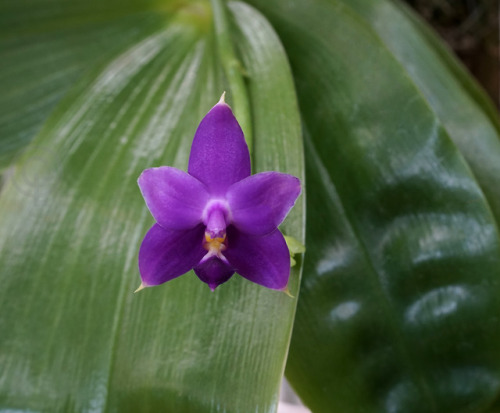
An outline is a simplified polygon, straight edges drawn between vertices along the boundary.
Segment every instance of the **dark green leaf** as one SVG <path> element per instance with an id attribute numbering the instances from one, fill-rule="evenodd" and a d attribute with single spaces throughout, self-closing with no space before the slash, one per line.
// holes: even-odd
<path id="1" fill-rule="evenodd" d="M 417 25 L 421 30 L 415 30 L 413 24 L 417 24 L 416 17 L 410 20 L 390 1 L 350 0 L 339 0 L 366 20 L 410 76 L 468 163 L 480 186 L 489 202 L 498 223 L 500 219 L 500 128 L 497 112 L 494 117 L 490 116 L 492 106 L 484 94 L 479 92 L 471 78 L 465 74 L 456 61 L 448 55 L 438 40 L 428 32 L 428 28 L 421 23 Z M 425 32 L 425 37 L 421 36 L 421 31 Z"/>
<path id="2" fill-rule="evenodd" d="M 436 53 L 402 15 L 384 1 L 315 1 L 313 5 L 302 2 L 252 0 L 266 15 L 278 31 L 290 58 L 307 133 L 307 249 L 303 281 L 286 374 L 302 398 L 316 412 L 381 412 L 400 413 L 481 412 L 496 399 L 500 386 L 500 297 L 500 242 L 493 210 L 498 217 L 498 138 L 493 123 Z"/>
<path id="3" fill-rule="evenodd" d="M 453 54 L 451 50 L 445 44 L 419 16 L 411 11 L 405 3 L 396 0 L 392 0 L 393 7 L 396 7 L 405 15 L 407 19 L 403 18 L 405 29 L 399 33 L 412 36 L 413 28 L 408 28 L 409 20 L 420 33 L 423 38 L 419 40 L 426 40 L 428 46 L 434 49 L 441 59 L 441 62 L 447 67 L 460 83 L 462 87 L 466 89 L 469 94 L 483 110 L 499 133 L 500 133 L 500 124 L 498 111 L 487 95 L 476 80 Z M 386 9 L 386 0 L 380 4 Z M 387 7 L 388 10 L 393 8 Z"/>

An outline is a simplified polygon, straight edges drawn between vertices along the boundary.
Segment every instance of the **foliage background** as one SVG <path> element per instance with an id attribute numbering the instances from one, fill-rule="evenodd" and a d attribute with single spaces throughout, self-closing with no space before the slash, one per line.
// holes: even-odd
<path id="1" fill-rule="evenodd" d="M 387 0 L 248 1 L 244 2 L 98 0 L 68 2 L 60 0 L 1 0 L 0 5 L 0 164 L 3 172 L 0 199 L 0 411 L 14 412 L 272 412 L 276 409 L 283 370 L 302 399 L 315 412 L 497 412 L 500 383 L 499 333 L 500 219 L 500 149 L 498 113 L 481 89 L 423 22 L 399 2 Z M 212 294 L 191 274 L 136 296 L 131 294 L 138 282 L 136 255 L 141 239 L 152 222 L 134 180 L 144 168 L 166 164 L 185 168 L 195 126 L 225 89 L 228 98 L 253 143 L 254 171 L 279 170 L 300 176 L 305 184 L 305 193 L 282 229 L 308 245 L 306 254 L 297 258 L 290 284 L 294 299 L 235 278 Z"/>

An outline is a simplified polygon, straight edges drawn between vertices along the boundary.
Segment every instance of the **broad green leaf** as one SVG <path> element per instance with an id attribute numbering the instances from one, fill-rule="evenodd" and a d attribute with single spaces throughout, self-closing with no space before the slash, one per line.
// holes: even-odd
<path id="1" fill-rule="evenodd" d="M 473 82 L 460 69 L 457 63 L 442 51 L 443 46 L 429 33 L 423 38 L 420 31 L 415 30 L 412 24 L 416 24 L 415 18 L 410 20 L 389 0 L 375 2 L 368 0 L 340 0 L 340 2 L 351 8 L 367 21 L 411 77 L 467 161 L 486 197 L 498 222 L 500 222 L 500 128 L 497 112 L 494 118 L 490 116 L 490 105 L 484 94 L 480 94 L 475 90 Z M 421 24 L 417 26 L 425 33 L 428 28 Z"/>
<path id="2" fill-rule="evenodd" d="M 315 412 L 386 412 L 397 413 L 483 412 L 496 400 L 500 386 L 500 295 L 500 242 L 495 218 L 498 175 L 497 137 L 493 123 L 461 86 L 447 66 L 401 15 L 378 14 L 390 7 L 384 2 L 315 1 L 313 5 L 302 2 L 251 0 L 275 26 L 290 59 L 306 131 L 307 199 L 307 250 L 300 297 L 286 374 L 306 404 Z M 451 107 L 463 109 L 455 113 L 445 107 L 447 101 Z M 431 89 L 440 79 L 446 86 Z M 468 120 L 473 128 L 459 129 Z"/>
<path id="3" fill-rule="evenodd" d="M 236 276 L 213 293 L 191 273 L 163 285 L 132 294 L 139 281 L 136 256 L 143 236 L 153 222 L 135 183 L 142 169 L 163 164 L 186 168 L 191 141 L 198 123 L 226 88 L 230 101 L 232 88 L 223 77 L 209 12 L 203 19 L 196 13 L 196 19 L 170 15 L 164 26 L 139 42 L 129 44 L 122 53 L 82 79 L 63 100 L 8 177 L 0 198 L 0 282 L 0 330 L 9 333 L 0 335 L 0 408 L 5 411 L 82 412 L 274 412 L 291 332 L 296 300 L 280 292 L 267 290 Z M 234 29 L 248 81 L 254 136 L 254 171 L 277 169 L 303 177 L 300 123 L 289 65 L 276 35 L 263 17 L 248 6 L 234 2 L 231 6 Z M 283 231 L 303 242 L 303 205 L 300 201 L 283 226 Z M 298 291 L 300 267 L 295 266 L 289 283 L 292 294 Z"/>
<path id="4" fill-rule="evenodd" d="M 3 0 L 0 4 L 0 85 L 2 92 L 0 96 L 0 170 L 7 166 L 34 137 L 47 117 L 67 91 L 85 71 L 109 59 L 130 45 L 141 40 L 164 25 L 170 15 L 162 11 L 150 12 L 155 2 L 135 0 L 118 1 L 112 0 L 66 1 L 39 0 L 35 2 L 27 0 Z M 177 7 L 182 8 L 182 3 L 178 2 Z"/>
<path id="5" fill-rule="evenodd" d="M 73 84 L 87 71 L 97 67 L 118 54 L 124 49 L 162 28 L 172 18 L 190 21 L 202 26 L 207 24 L 206 15 L 210 13 L 208 1 L 170 0 L 101 0 L 79 1 L 39 0 L 35 2 L 27 0 L 4 0 L 0 5 L 0 61 L 7 62 L 0 66 L 0 161 L 0 171 L 16 160 L 20 153 L 37 133 L 47 117 Z"/>
<path id="6" fill-rule="evenodd" d="M 489 116 L 490 120 L 500 134 L 500 126 L 498 110 L 476 80 L 468 71 L 447 46 L 422 19 L 420 16 L 412 12 L 405 3 L 392 0 L 392 4 L 405 14 L 407 19 L 403 19 L 405 27 L 409 19 L 418 30 L 427 43 L 439 56 L 443 64 L 450 70 L 461 85 L 484 111 Z M 406 26 L 404 33 L 411 37 L 414 30 Z M 385 8 L 387 0 L 381 3 L 381 7 Z M 398 21 L 391 20 L 397 27 Z M 398 33 L 403 34 L 403 31 Z"/>

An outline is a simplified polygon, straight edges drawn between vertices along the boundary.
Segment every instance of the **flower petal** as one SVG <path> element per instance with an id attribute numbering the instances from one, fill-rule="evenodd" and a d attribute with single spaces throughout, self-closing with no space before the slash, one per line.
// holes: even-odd
<path id="1" fill-rule="evenodd" d="M 139 268 L 142 281 L 145 286 L 155 286 L 171 280 L 189 271 L 199 262 L 206 252 L 202 245 L 204 230 L 204 226 L 201 224 L 192 229 L 183 231 L 176 231 L 163 228 L 158 224 L 154 224 L 146 235 L 140 248 L 139 255 Z"/>
<path id="2" fill-rule="evenodd" d="M 192 228 L 201 222 L 203 210 L 208 200 L 209 196 L 206 188 L 200 181 L 181 170 L 171 167 L 164 166 L 162 167 L 146 169 L 141 175 L 138 180 L 139 186 L 148 207 L 155 220 L 163 227 L 174 230 L 182 230 Z"/>
<path id="3" fill-rule="evenodd" d="M 300 180 L 292 175 L 276 172 L 263 172 L 249 177 L 231 186 L 227 193 L 227 199 L 232 216 L 232 223 L 240 230 L 246 233 L 256 235 L 263 235 L 272 232 L 284 219 L 294 204 L 301 191 Z"/>
<path id="4" fill-rule="evenodd" d="M 236 272 L 245 278 L 253 282 L 268 288 L 280 290 L 285 288 L 288 282 L 290 271 L 290 258 L 289 251 L 283 236 L 279 230 L 263 236 L 254 236 L 245 234 L 241 232 L 233 226 L 229 226 L 227 231 L 228 247 L 224 254 L 227 259 Z"/>
<path id="5" fill-rule="evenodd" d="M 212 291 L 215 290 L 216 287 L 230 279 L 233 274 L 234 274 L 234 270 L 218 258 L 214 256 L 201 264 L 194 267 L 194 271 L 200 280 L 208 284 Z"/>
<path id="6" fill-rule="evenodd" d="M 218 103 L 208 112 L 199 125 L 194 137 L 189 160 L 188 172 L 206 185 L 212 195 L 223 196 L 230 185 L 249 176 L 251 171 L 249 151 L 241 129 L 229 106 L 224 103 Z"/>

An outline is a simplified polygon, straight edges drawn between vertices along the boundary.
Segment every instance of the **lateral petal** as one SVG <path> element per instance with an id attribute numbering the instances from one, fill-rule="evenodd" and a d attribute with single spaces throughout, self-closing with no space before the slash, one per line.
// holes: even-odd
<path id="1" fill-rule="evenodd" d="M 287 285 L 290 273 L 290 258 L 289 251 L 283 236 L 279 230 L 263 236 L 256 236 L 245 234 L 241 232 L 233 226 L 227 228 L 228 249 L 223 253 L 236 272 L 245 278 L 253 282 L 268 288 L 279 290 L 284 289 Z"/>
<path id="2" fill-rule="evenodd" d="M 146 235 L 141 245 L 139 253 L 139 268 L 142 281 L 145 286 L 153 286 L 161 284 L 171 280 L 189 271 L 199 262 L 206 252 L 202 245 L 204 230 L 204 226 L 201 224 L 190 230 L 178 231 L 163 228 L 158 224 L 154 224 Z"/>
<path id="3" fill-rule="evenodd" d="M 187 173 L 178 169 L 166 166 L 161 167 L 145 169 L 138 179 L 138 184 L 147 205 L 151 213 L 155 219 L 162 227 L 174 230 L 182 230 L 192 228 L 201 222 L 203 210 L 208 200 L 209 196 L 206 187 L 198 180 Z"/>
<path id="4" fill-rule="evenodd" d="M 229 280 L 234 273 L 234 270 L 218 258 L 214 256 L 205 261 L 201 264 L 194 267 L 194 271 L 201 281 L 207 283 L 212 291 L 218 286 L 223 283 Z"/>
<path id="5" fill-rule="evenodd" d="M 249 176 L 251 171 L 249 151 L 241 129 L 229 106 L 224 103 L 217 103 L 203 119 L 198 127 L 193 140 L 189 161 L 188 172 L 206 185 L 212 195 L 223 196 L 230 185 Z"/>
<path id="6" fill-rule="evenodd" d="M 249 177 L 232 185 L 227 192 L 227 199 L 232 216 L 232 223 L 240 230 L 246 233 L 256 235 L 263 235 L 274 231 L 284 219 L 294 204 L 301 191 L 300 180 L 292 175 L 276 172 L 263 172 Z"/>

